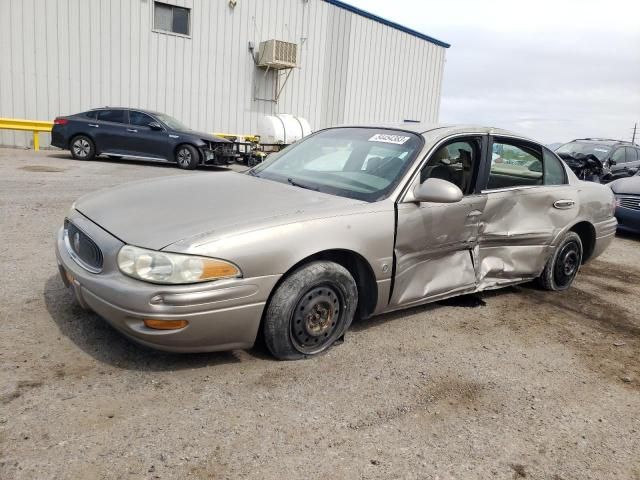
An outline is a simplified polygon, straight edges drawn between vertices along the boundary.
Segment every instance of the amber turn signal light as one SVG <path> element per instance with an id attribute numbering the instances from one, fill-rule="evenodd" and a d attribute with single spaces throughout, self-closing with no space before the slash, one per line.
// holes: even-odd
<path id="1" fill-rule="evenodd" d="M 149 328 L 163 330 L 171 330 L 182 329 L 188 325 L 188 320 L 168 320 L 148 319 L 144 319 L 144 325 Z"/>

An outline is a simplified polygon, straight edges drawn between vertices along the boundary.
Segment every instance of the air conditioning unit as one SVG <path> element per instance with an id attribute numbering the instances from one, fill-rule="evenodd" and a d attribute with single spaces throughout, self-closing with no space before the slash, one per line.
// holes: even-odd
<path id="1" fill-rule="evenodd" d="M 273 39 L 263 42 L 261 42 L 259 46 L 258 59 L 258 66 L 267 68 L 280 69 L 293 68 L 297 66 L 297 44 Z"/>

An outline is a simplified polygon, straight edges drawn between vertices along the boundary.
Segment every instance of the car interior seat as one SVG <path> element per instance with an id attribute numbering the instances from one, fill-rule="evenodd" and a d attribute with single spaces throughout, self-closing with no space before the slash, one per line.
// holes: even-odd
<path id="1" fill-rule="evenodd" d="M 367 158 L 365 169 L 365 171 L 369 173 L 373 173 L 379 168 L 380 168 L 383 162 L 383 158 L 381 157 L 372 157 L 368 159 Z"/>

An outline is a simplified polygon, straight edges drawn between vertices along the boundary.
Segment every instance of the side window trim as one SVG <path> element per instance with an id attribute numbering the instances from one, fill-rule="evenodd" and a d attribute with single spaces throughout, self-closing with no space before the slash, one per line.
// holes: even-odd
<path id="1" fill-rule="evenodd" d="M 429 163 L 440 150 L 456 143 L 467 143 L 471 145 L 473 149 L 477 154 L 477 159 L 472 159 L 471 184 L 469 193 L 463 192 L 465 197 L 479 194 L 478 183 L 479 176 L 482 166 L 487 135 L 470 133 L 463 135 L 458 135 L 445 139 L 441 142 L 425 156 L 417 172 L 418 183 L 421 183 L 423 170 L 429 165 Z"/>
<path id="2" fill-rule="evenodd" d="M 489 140 L 487 143 L 487 149 L 485 153 L 484 164 L 485 171 L 483 173 L 482 183 L 480 184 L 481 188 L 480 193 L 495 193 L 505 191 L 547 187 L 544 183 L 544 160 L 543 147 L 540 145 L 522 138 L 496 135 L 489 135 Z M 527 145 L 533 147 L 539 151 L 540 159 L 542 166 L 542 183 L 538 185 L 520 185 L 504 187 L 488 188 L 489 179 L 491 171 L 492 161 L 493 143 L 505 142 L 510 145 L 517 146 L 521 144 Z"/>
<path id="3" fill-rule="evenodd" d="M 146 125 L 133 124 L 132 121 L 132 113 L 134 114 L 138 114 L 143 115 L 151 120 L 150 121 L 149 123 L 153 122 L 157 122 L 158 121 L 146 113 L 137 110 L 133 110 L 129 109 L 128 111 L 127 109 L 128 115 L 128 120 L 130 125 L 134 125 L 138 127 L 148 127 L 148 124 Z"/>
<path id="4" fill-rule="evenodd" d="M 124 109 L 114 108 L 110 108 L 112 109 L 107 109 L 99 110 L 96 116 L 96 121 L 106 122 L 117 125 L 129 125 L 128 110 Z M 106 111 L 115 112 L 123 112 L 122 122 L 115 122 L 111 120 L 107 120 L 99 118 L 99 114 L 102 112 L 108 112 Z"/>
<path id="5" fill-rule="evenodd" d="M 610 158 L 615 161 L 616 161 L 616 165 L 617 164 L 627 163 L 625 147 L 617 147 L 612 153 Z M 619 152 L 622 152 L 622 158 L 614 158 L 615 156 L 619 154 Z"/>
<path id="6" fill-rule="evenodd" d="M 419 184 L 421 172 L 430 158 L 438 149 L 456 139 L 468 138 L 472 137 L 481 139 L 481 156 L 479 162 L 479 169 L 474 192 L 468 196 L 482 194 L 480 187 L 480 176 L 485 165 L 485 157 L 489 142 L 489 134 L 482 132 L 475 132 L 471 131 L 466 133 L 452 134 L 439 140 L 429 147 L 425 153 L 418 155 L 414 163 L 416 165 L 410 169 L 399 185 L 395 199 L 397 203 L 411 202 L 414 200 L 408 200 L 413 197 L 412 188 Z"/>
<path id="7" fill-rule="evenodd" d="M 567 166 L 557 154 L 547 147 L 543 146 L 542 149 L 543 157 L 542 155 L 543 167 L 543 186 L 555 186 L 564 185 L 568 184 Z M 558 161 L 562 168 L 563 176 L 563 183 L 558 185 L 547 185 L 546 180 L 546 175 L 547 169 L 545 163 L 545 152 L 554 157 Z"/>

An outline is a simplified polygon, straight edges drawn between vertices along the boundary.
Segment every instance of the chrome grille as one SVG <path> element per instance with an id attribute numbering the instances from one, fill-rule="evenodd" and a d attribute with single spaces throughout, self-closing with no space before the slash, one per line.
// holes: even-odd
<path id="1" fill-rule="evenodd" d="M 98 273 L 102 270 L 103 264 L 103 256 L 101 250 L 94 241 L 71 222 L 67 220 L 65 221 L 64 238 L 66 247 L 70 255 L 80 266 L 93 273 Z"/>
<path id="2" fill-rule="evenodd" d="M 640 210 L 640 196 L 636 197 L 628 196 L 623 197 L 619 195 L 616 199 L 619 207 L 636 210 Z"/>

